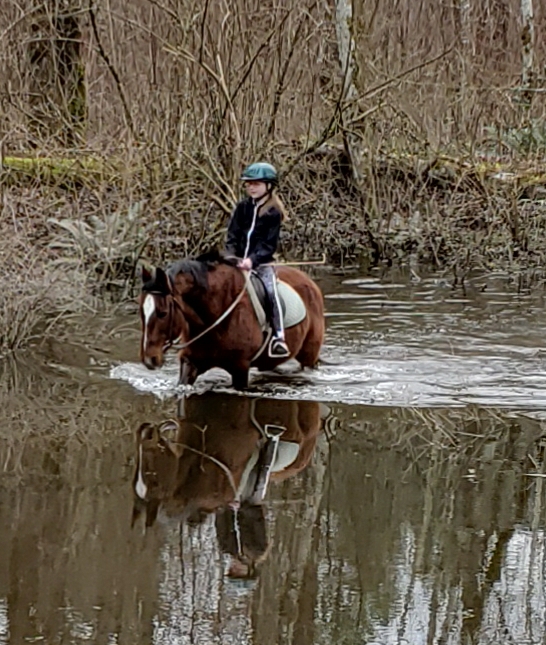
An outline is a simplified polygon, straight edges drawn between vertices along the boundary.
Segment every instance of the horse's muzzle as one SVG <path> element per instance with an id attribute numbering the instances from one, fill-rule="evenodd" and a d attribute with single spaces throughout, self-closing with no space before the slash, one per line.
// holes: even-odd
<path id="1" fill-rule="evenodd" d="M 143 364 L 150 370 L 154 370 L 162 366 L 163 361 L 156 356 L 147 356 L 142 359 Z"/>

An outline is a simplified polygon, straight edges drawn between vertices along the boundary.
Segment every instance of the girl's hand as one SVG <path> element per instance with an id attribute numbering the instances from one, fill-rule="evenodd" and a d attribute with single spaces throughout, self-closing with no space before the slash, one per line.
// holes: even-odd
<path id="1" fill-rule="evenodd" d="M 243 270 L 251 270 L 252 268 L 252 261 L 249 257 L 239 261 L 237 267 Z"/>

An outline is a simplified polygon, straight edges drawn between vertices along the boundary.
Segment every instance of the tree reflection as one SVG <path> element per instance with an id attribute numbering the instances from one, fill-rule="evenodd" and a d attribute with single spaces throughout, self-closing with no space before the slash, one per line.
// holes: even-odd
<path id="1" fill-rule="evenodd" d="M 39 640 L 67 644 L 87 642 L 211 643 L 326 645 L 332 643 L 467 645 L 539 643 L 546 641 L 544 470 L 543 422 L 518 413 L 479 409 L 421 410 L 333 406 L 326 421 L 319 404 L 210 394 L 189 399 L 184 419 L 168 420 L 173 401 L 160 403 L 121 387 L 105 397 L 105 385 L 21 370 L 15 386 L 0 389 L 6 419 L 0 435 L 0 455 L 4 470 L 0 498 L 0 632 L 0 644 Z M 276 426 L 287 446 L 273 450 Z M 330 421 L 337 421 L 333 437 Z"/>

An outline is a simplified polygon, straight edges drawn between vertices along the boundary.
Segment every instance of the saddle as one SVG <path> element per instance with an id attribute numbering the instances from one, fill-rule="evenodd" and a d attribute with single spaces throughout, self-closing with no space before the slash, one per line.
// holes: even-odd
<path id="1" fill-rule="evenodd" d="M 281 314 L 283 318 L 283 324 L 285 329 L 289 328 L 298 324 L 305 319 L 307 313 L 305 305 L 299 294 L 289 285 L 283 281 L 277 280 L 277 287 L 281 308 Z M 247 289 L 258 321 L 263 331 L 268 330 L 271 318 L 270 303 L 264 286 L 262 281 L 257 274 L 251 272 L 251 277 L 247 285 Z"/>

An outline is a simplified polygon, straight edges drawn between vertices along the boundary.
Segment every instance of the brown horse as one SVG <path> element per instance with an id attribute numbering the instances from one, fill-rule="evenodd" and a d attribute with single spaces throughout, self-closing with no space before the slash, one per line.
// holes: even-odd
<path id="1" fill-rule="evenodd" d="M 181 365 L 179 383 L 192 385 L 199 375 L 214 367 L 221 367 L 232 376 L 233 387 L 242 390 L 248 386 L 248 375 L 251 365 L 263 371 L 272 369 L 289 358 L 270 358 L 266 352 L 256 357 L 265 340 L 246 289 L 246 276 L 231 261 L 214 252 L 195 259 L 184 260 L 175 264 L 166 272 L 159 267 L 152 273 L 144 268 L 142 274 L 143 284 L 139 301 L 142 332 L 140 353 L 142 362 L 151 370 L 163 366 L 165 352 L 170 346 L 182 345 L 179 355 Z M 324 306 L 322 293 L 316 284 L 303 272 L 289 267 L 278 267 L 278 277 L 294 289 L 301 296 L 306 308 L 306 316 L 300 323 L 286 330 L 286 341 L 290 351 L 290 358 L 295 358 L 303 368 L 316 366 L 324 336 Z"/>
<path id="2" fill-rule="evenodd" d="M 137 460 L 133 481 L 134 498 L 133 523 L 143 514 L 148 527 L 153 525 L 161 508 L 163 516 L 193 525 L 201 524 L 212 513 L 215 517 L 217 536 L 221 549 L 232 556 L 232 575 L 246 577 L 267 552 L 268 546 L 265 515 L 262 503 L 268 489 L 259 484 L 268 446 L 267 434 L 273 428 L 281 430 L 276 459 L 271 462 L 270 481 L 279 482 L 294 476 L 306 468 L 311 461 L 326 413 L 318 402 L 243 398 L 210 393 L 202 397 L 190 397 L 186 402 L 186 417 L 157 424 L 144 423 L 136 431 Z M 234 544 L 232 523 L 235 519 L 239 521 L 240 543 Z"/>

